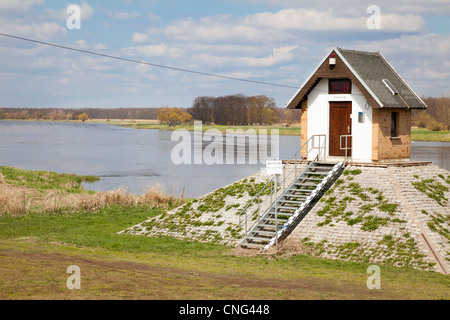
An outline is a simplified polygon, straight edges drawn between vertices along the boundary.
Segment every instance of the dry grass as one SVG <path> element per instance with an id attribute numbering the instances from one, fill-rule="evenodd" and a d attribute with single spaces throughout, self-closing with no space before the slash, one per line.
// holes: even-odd
<path id="1" fill-rule="evenodd" d="M 28 213 L 30 208 L 31 203 L 30 199 L 38 193 L 33 190 L 23 187 L 19 187 L 7 184 L 5 181 L 4 176 L 0 172 L 0 214 L 3 214 L 7 213 L 14 216 L 18 215 L 22 215 Z"/>
<path id="2" fill-rule="evenodd" d="M 33 189 L 11 185 L 5 182 L 4 176 L 0 172 L 0 215 L 4 215 L 15 216 L 24 215 L 30 212 L 47 213 L 53 214 L 68 211 L 86 210 L 87 211 L 96 211 L 112 204 L 128 207 L 140 205 L 146 205 L 157 208 L 168 208 L 173 205 L 180 205 L 185 201 L 172 195 L 167 194 L 162 191 L 159 186 L 154 186 L 150 188 L 143 194 L 139 196 L 128 193 L 125 189 L 121 188 L 109 191 L 90 193 L 70 193 L 60 190 L 50 190 L 43 194 Z"/>
<path id="3" fill-rule="evenodd" d="M 36 204 L 40 203 L 42 207 L 42 212 L 49 213 L 56 213 L 64 211 L 84 210 L 91 211 L 95 211 L 100 209 L 109 205 L 115 204 L 123 206 L 135 206 L 138 202 L 137 197 L 124 191 L 123 189 L 119 188 L 119 189 L 91 194 L 86 193 L 76 194 L 65 194 L 60 192 L 48 195 L 36 203 Z"/>
<path id="4" fill-rule="evenodd" d="M 0 213 L 2 214 L 7 213 L 14 216 L 19 215 L 25 214 L 29 211 L 30 203 L 29 198 L 26 192 L 20 188 L 9 188 L 4 184 L 0 184 Z"/>
<path id="5" fill-rule="evenodd" d="M 184 202 L 182 193 L 178 199 L 172 195 L 167 194 L 161 191 L 160 186 L 156 185 L 151 187 L 144 192 L 144 194 L 139 197 L 139 202 L 145 204 L 149 205 L 156 208 L 161 208 L 168 209 L 172 205 L 178 206 Z"/>

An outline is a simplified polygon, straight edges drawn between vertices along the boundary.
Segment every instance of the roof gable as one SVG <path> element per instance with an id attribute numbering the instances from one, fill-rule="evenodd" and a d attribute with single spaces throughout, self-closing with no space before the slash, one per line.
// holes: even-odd
<path id="1" fill-rule="evenodd" d="M 302 100 L 306 100 L 308 95 L 322 78 L 350 78 L 362 93 L 370 105 L 374 108 L 407 108 L 419 109 L 426 108 L 425 104 L 420 98 L 409 86 L 387 60 L 380 52 L 366 52 L 337 48 L 330 51 L 311 75 L 294 95 L 289 102 L 287 108 L 298 108 Z M 388 79 L 399 93 L 394 95 L 390 89 L 384 84 L 383 79 Z M 336 58 L 336 64 L 334 68 L 330 68 L 328 61 L 328 57 L 333 53 Z"/>

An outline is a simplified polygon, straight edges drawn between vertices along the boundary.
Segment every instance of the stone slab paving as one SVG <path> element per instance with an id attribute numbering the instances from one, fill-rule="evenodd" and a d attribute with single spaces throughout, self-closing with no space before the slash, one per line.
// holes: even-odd
<path id="1" fill-rule="evenodd" d="M 352 165 L 347 167 L 339 179 L 284 241 L 283 246 L 323 258 L 378 263 L 449 273 L 450 267 L 450 172 L 431 165 L 400 167 L 392 166 L 380 167 Z M 166 213 L 131 227 L 120 233 L 125 233 L 148 236 L 170 236 L 181 239 L 235 246 L 239 244 L 244 234 L 244 216 L 239 216 L 240 212 L 271 177 L 262 170 L 256 174 L 214 191 Z M 248 228 L 256 221 L 258 205 L 255 201 L 247 210 Z M 269 192 L 263 192 L 259 206 L 261 214 L 271 205 Z M 295 178 L 294 166 L 288 164 L 286 174 L 286 187 Z M 297 175 L 307 166 L 303 164 L 297 168 Z"/>
<path id="2" fill-rule="evenodd" d="M 450 221 L 450 172 L 432 165 L 409 167 L 390 167 L 386 168 L 374 167 L 348 166 L 339 180 L 309 213 L 285 241 L 298 244 L 301 250 L 325 258 L 390 264 L 400 266 L 404 266 L 449 273 L 450 245 L 449 231 Z"/>

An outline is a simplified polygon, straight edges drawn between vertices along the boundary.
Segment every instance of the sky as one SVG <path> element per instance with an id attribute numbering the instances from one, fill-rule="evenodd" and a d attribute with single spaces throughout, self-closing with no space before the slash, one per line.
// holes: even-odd
<path id="1" fill-rule="evenodd" d="M 266 84 L 225 79 L 81 53 L 12 38 L 0 35 L 0 107 L 51 107 L 55 108 L 108 107 L 190 107 L 197 96 L 217 96 L 243 94 L 248 96 L 264 94 L 275 99 L 278 107 L 283 108 L 298 89 L 332 47 L 376 52 L 380 50 L 413 89 L 421 96 L 437 96 L 450 93 L 450 0 L 377 0 L 373 1 L 347 0 L 335 1 L 287 0 L 201 0 L 197 1 L 177 0 L 150 0 L 146 1 L 124 0 L 92 0 L 68 2 L 59 0 L 0 0 L 0 33 L 153 64 L 272 84 Z M 67 10 L 73 4 L 80 8 L 79 20 L 75 20 L 72 12 Z M 80 21 L 79 28 L 73 28 L 75 21 Z"/>

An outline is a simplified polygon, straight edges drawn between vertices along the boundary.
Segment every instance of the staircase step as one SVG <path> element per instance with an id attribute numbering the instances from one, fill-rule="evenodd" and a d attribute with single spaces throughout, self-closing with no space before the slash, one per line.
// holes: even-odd
<path id="1" fill-rule="evenodd" d="M 277 222 L 282 223 L 283 223 L 284 226 L 284 222 L 285 223 L 289 220 L 277 218 Z M 275 218 L 265 218 L 264 221 L 266 221 L 275 222 Z"/>
<path id="2" fill-rule="evenodd" d="M 295 213 L 282 213 L 278 212 L 277 215 L 280 216 L 291 216 Z M 268 213 L 267 211 L 267 215 L 273 215 L 277 214 L 273 211 L 269 211 Z"/>
<path id="3" fill-rule="evenodd" d="M 324 176 L 328 175 L 329 172 L 305 172 L 306 175 L 324 175 Z"/>
<path id="4" fill-rule="evenodd" d="M 289 196 L 293 196 L 302 197 L 306 198 L 308 195 L 291 194 L 290 194 L 289 195 Z M 294 188 L 289 188 L 288 191 L 300 192 L 304 192 L 302 191 L 298 191 L 298 189 Z"/>
<path id="5" fill-rule="evenodd" d="M 320 170 L 322 172 L 328 172 L 332 171 L 333 167 L 317 166 L 316 167 L 312 167 L 311 170 L 314 171 L 318 171 Z"/>
<path id="6" fill-rule="evenodd" d="M 303 203 L 303 201 L 299 201 L 287 200 L 281 200 L 281 199 L 276 202 L 278 203 L 290 203 L 299 204 Z"/>
<path id="7" fill-rule="evenodd" d="M 299 183 L 295 183 L 293 184 L 297 186 L 310 187 L 316 187 L 317 185 L 318 184 L 313 184 Z"/>
<path id="8" fill-rule="evenodd" d="M 295 202 L 292 202 L 292 200 L 286 200 L 278 199 L 276 203 L 277 208 L 281 208 L 281 209 L 285 208 L 289 209 L 295 207 L 297 207 L 299 203 Z M 273 204 L 272 205 L 272 210 L 275 206 L 275 203 Z"/>
<path id="9" fill-rule="evenodd" d="M 284 200 L 288 200 L 297 201 L 294 203 L 303 203 L 307 196 L 305 195 L 297 195 L 293 194 L 295 195 L 287 195 L 283 196 L 283 198 Z M 284 201 L 281 199 L 278 201 L 280 202 Z"/>
<path id="10" fill-rule="evenodd" d="M 259 223 L 258 225 L 257 223 L 257 227 L 265 228 L 274 229 L 275 229 L 275 224 L 273 223 L 269 224 L 263 223 Z M 279 228 L 281 228 L 284 224 L 285 223 L 280 224 L 279 222 L 278 227 Z"/>
<path id="11" fill-rule="evenodd" d="M 264 237 L 263 237 L 250 236 L 246 238 L 247 240 L 258 241 L 263 241 L 268 243 L 271 240 L 272 236 Z"/>
<path id="12" fill-rule="evenodd" d="M 241 243 L 241 246 L 245 247 L 254 248 L 263 248 L 267 245 L 254 243 L 243 242 L 245 243 Z"/>
<path id="13" fill-rule="evenodd" d="M 252 231 L 251 234 L 262 234 L 271 235 L 271 236 L 275 235 L 275 231 L 268 231 L 258 230 L 254 230 L 256 231 Z"/>
<path id="14" fill-rule="evenodd" d="M 315 178 L 305 177 L 300 180 L 304 181 L 321 181 L 324 179 Z"/>
<path id="15" fill-rule="evenodd" d="M 307 192 L 311 193 L 311 192 L 315 190 L 313 189 L 304 189 L 294 188 L 296 189 L 291 189 L 296 191 L 299 192 Z"/>
<path id="16" fill-rule="evenodd" d="M 288 217 L 292 216 L 295 212 L 291 213 L 279 213 L 277 214 L 278 220 L 284 222 L 288 220 L 283 218 L 284 216 L 287 217 Z M 274 218 L 275 216 L 275 212 L 272 211 L 267 213 L 267 217 L 264 218 L 264 220 L 269 219 L 267 220 Z"/>
<path id="17" fill-rule="evenodd" d="M 294 211 L 299 207 L 297 206 L 285 206 L 277 205 L 277 210 L 290 210 Z M 278 214 L 283 214 L 282 212 L 278 212 Z"/>

